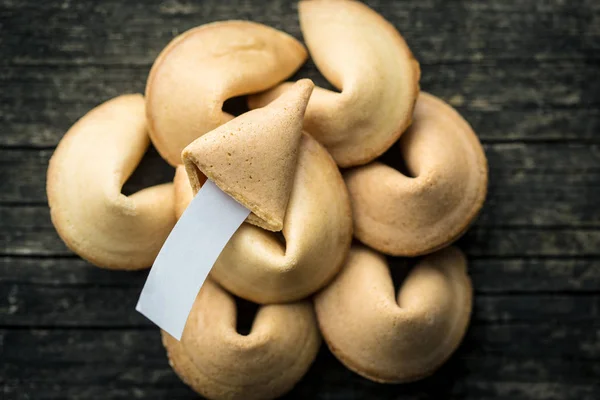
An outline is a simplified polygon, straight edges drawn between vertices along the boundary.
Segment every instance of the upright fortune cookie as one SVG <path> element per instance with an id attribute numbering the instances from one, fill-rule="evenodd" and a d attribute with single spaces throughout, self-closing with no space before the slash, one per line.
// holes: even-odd
<path id="1" fill-rule="evenodd" d="M 302 118 L 314 84 L 308 80 L 300 80 L 282 96 L 266 107 L 248 112 L 196 140 L 183 151 L 183 158 L 191 186 L 185 178 L 185 172 L 180 169 L 175 180 L 178 214 L 180 214 L 207 177 L 224 191 L 252 211 L 248 219 L 233 236 L 211 270 L 211 277 L 234 294 L 258 303 L 268 303 L 294 301 L 307 296 L 324 286 L 340 269 L 350 246 L 352 233 L 352 221 L 348 194 L 338 169 L 328 152 L 308 135 L 302 133 Z M 281 235 L 270 232 L 281 230 Z"/>

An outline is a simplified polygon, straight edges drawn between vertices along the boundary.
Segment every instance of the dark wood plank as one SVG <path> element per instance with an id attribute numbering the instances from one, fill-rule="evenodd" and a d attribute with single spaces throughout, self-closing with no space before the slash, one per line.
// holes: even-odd
<path id="1" fill-rule="evenodd" d="M 519 109 L 512 109 L 494 110 L 470 108 L 470 104 L 465 104 L 465 98 L 461 95 L 453 95 L 444 99 L 451 103 L 472 126 L 483 142 L 504 141 L 525 141 L 529 142 L 544 141 L 573 141 L 592 142 L 597 139 L 597 134 L 600 130 L 600 112 L 599 108 L 583 109 L 543 109 L 545 108 L 523 110 Z M 443 98 L 440 93 L 435 93 Z"/>
<path id="2" fill-rule="evenodd" d="M 476 293 L 546 293 L 550 292 L 569 293 L 587 293 L 600 292 L 600 259 L 591 258 L 587 259 L 574 258 L 568 259 L 522 258 L 506 259 L 484 258 L 469 259 L 469 273 L 472 278 Z M 0 257 L 0 284 L 32 285 L 66 287 L 71 286 L 82 288 L 89 286 L 100 287 L 127 287 L 140 288 L 147 272 L 143 271 L 133 272 L 108 271 L 95 267 L 78 257 L 58 258 Z"/>
<path id="3" fill-rule="evenodd" d="M 491 63 L 423 66 L 421 88 L 437 95 L 452 103 L 470 122 L 483 140 L 581 140 L 597 142 L 599 99 L 596 94 L 600 92 L 600 69 L 593 65 L 563 62 L 559 63 L 535 62 L 531 64 L 512 63 L 504 64 Z M 0 117 L 4 125 L 0 146 L 55 146 L 69 126 L 93 107 L 108 99 L 123 93 L 143 92 L 149 66 L 85 66 L 65 66 L 7 67 L 0 69 L 0 85 L 10 85 L 10 90 L 0 92 Z M 295 77 L 309 77 L 324 86 L 329 86 L 310 61 Z"/>
<path id="4" fill-rule="evenodd" d="M 588 143 L 597 142 L 597 134 L 600 130 L 600 108 L 584 109 L 490 110 L 469 108 L 464 96 L 452 95 L 444 99 L 453 104 L 474 128 L 484 143 L 508 141 L 545 142 L 550 141 L 563 142 L 567 141 Z M 87 100 L 82 102 L 61 104 L 60 111 L 52 101 L 39 103 L 36 111 L 18 108 L 7 101 L 0 105 L 0 118 L 5 124 L 5 130 L 0 138 L 0 147 L 9 148 L 45 148 L 54 147 L 70 126 L 93 107 L 110 96 L 97 96 L 95 100 Z M 115 91 L 115 95 L 121 94 Z"/>
<path id="5" fill-rule="evenodd" d="M 536 172 L 530 173 L 496 174 L 492 172 L 492 179 L 489 197 L 475 226 L 490 228 L 499 227 L 532 227 L 549 228 L 570 226 L 574 228 L 597 228 L 600 224 L 600 213 L 594 200 L 600 190 L 586 185 L 594 179 L 600 179 L 600 174 L 595 173 L 573 177 L 566 174 L 548 174 Z M 49 212 L 45 203 L 45 189 L 31 188 L 27 181 L 21 181 L 15 186 L 8 188 L 0 196 L 9 196 L 8 201 L 0 202 L 0 219 L 3 223 L 0 230 L 20 231 L 39 228 L 43 229 L 50 228 Z M 172 171 L 168 170 L 162 176 L 149 174 L 127 187 L 130 192 L 163 181 L 169 181 L 172 177 Z M 31 193 L 31 196 L 21 196 L 21 193 Z M 5 180 L 0 187 L 8 186 Z M 565 183 L 562 187 L 557 185 Z"/>
<path id="6" fill-rule="evenodd" d="M 556 228 L 507 226 L 489 227 L 475 225 L 458 243 L 472 256 L 501 256 L 505 257 L 536 256 L 600 256 L 600 228 L 580 228 L 560 227 Z M 66 256 L 72 254 L 57 235 L 50 221 L 47 207 L 0 207 L 0 214 L 4 220 L 0 228 L 0 256 L 20 255 L 25 256 Z"/>
<path id="7" fill-rule="evenodd" d="M 503 257 L 540 256 L 553 257 L 564 257 L 573 256 L 577 257 L 592 256 L 600 256 L 600 248 L 598 244 L 600 240 L 600 230 L 584 230 L 564 228 L 559 229 L 541 230 L 533 228 L 526 228 L 488 229 L 474 227 L 469 231 L 458 241 L 458 245 L 470 255 L 484 257 L 494 256 Z"/>
<path id="8" fill-rule="evenodd" d="M 25 283 L 0 283 L 0 326 L 43 327 L 47 326 L 60 327 L 66 326 L 79 327 L 137 327 L 152 326 L 152 323 L 135 311 L 135 305 L 145 279 L 142 273 L 128 277 L 122 272 L 124 279 L 132 279 L 136 284 L 114 286 L 96 285 L 92 282 L 81 285 L 49 285 Z M 598 318 L 600 310 L 600 291 L 576 296 L 561 294 L 493 294 L 479 293 L 475 298 L 475 311 L 472 323 L 501 324 L 527 323 L 532 324 L 553 323 L 595 323 Z"/>
<path id="9" fill-rule="evenodd" d="M 157 330 L 117 330 L 95 331 L 70 329 L 66 330 L 0 330 L 0 339 L 4 346 L 3 362 L 1 366 L 4 392 L 22 398 L 50 399 L 99 397 L 115 399 L 128 398 L 194 398 L 193 394 L 180 383 L 168 366 Z M 579 357 L 578 353 L 558 358 L 551 342 L 547 348 L 553 354 L 542 361 L 529 354 L 525 345 L 514 354 L 511 349 L 505 354 L 480 348 L 475 351 L 467 344 L 492 336 L 502 348 L 518 343 L 516 335 L 527 334 L 526 330 L 500 331 L 488 327 L 469 331 L 466 342 L 450 360 L 433 376 L 415 384 L 399 385 L 379 385 L 361 378 L 345 369 L 324 347 L 307 375 L 286 398 L 308 398 L 323 399 L 340 398 L 433 399 L 447 396 L 477 398 L 546 399 L 595 399 L 600 392 L 595 379 L 600 372 L 599 364 L 593 360 Z"/>
<path id="10" fill-rule="evenodd" d="M 600 144 L 555 143 L 544 141 L 540 143 L 526 143 L 522 142 L 512 143 L 483 143 L 491 172 L 502 173 L 516 171 L 539 171 L 549 173 L 557 173 L 596 172 L 600 171 Z M 50 158 L 55 149 L 9 149 L 0 149 L 0 165 L 5 174 L 3 182 L 26 180 L 25 174 L 36 173 L 35 177 L 28 178 L 33 182 L 42 181 Z M 151 147 L 145 156 L 143 168 L 156 168 L 147 172 L 147 175 L 164 173 L 171 170 L 160 171 L 161 159 L 157 152 Z M 7 195 L 3 193 L 0 201 L 8 201 Z M 393 146 L 388 152 L 396 152 Z"/>
<path id="11" fill-rule="evenodd" d="M 102 287 L 127 287 L 140 288 L 143 283 L 148 271 L 112 271 L 98 268 L 78 257 L 74 256 L 65 258 L 4 257 L 0 257 L 0 283 L 7 284 L 53 286 L 66 286 L 83 287 L 87 286 Z"/>
<path id="12" fill-rule="evenodd" d="M 600 228 L 587 229 L 563 227 L 546 229 L 533 227 L 480 227 L 476 225 L 457 242 L 469 255 L 482 257 L 497 256 L 507 257 L 536 256 L 556 256 L 560 257 L 573 256 L 577 257 L 592 256 L 600 256 Z M 0 226 L 0 256 L 66 256 L 74 254 L 64 244 L 58 236 L 51 225 L 46 208 L 36 207 L 12 207 L 4 210 L 2 214 L 8 222 Z"/>
<path id="13" fill-rule="evenodd" d="M 267 5 L 259 0 L 228 2 L 208 0 L 199 3 L 186 0 L 130 2 L 127 7 L 115 0 L 96 2 L 91 0 L 81 1 L 66 7 L 59 0 L 44 2 L 43 6 L 33 0 L 3 3 L 0 17 L 11 33 L 6 39 L 6 48 L 11 49 L 9 61 L 16 64 L 51 65 L 91 63 L 114 64 L 149 64 L 164 45 L 176 34 L 203 23 L 227 19 L 250 19 L 283 29 L 300 38 L 295 3 L 282 0 L 271 1 Z M 491 59 L 587 59 L 600 47 L 600 30 L 594 21 L 599 11 L 595 0 L 584 0 L 565 2 L 558 0 L 540 2 L 511 0 L 506 2 L 493 2 L 464 0 L 448 2 L 441 0 L 391 2 L 380 0 L 367 0 L 368 4 L 389 19 L 405 36 L 417 55 L 426 63 L 455 62 L 474 62 Z"/>
<path id="14" fill-rule="evenodd" d="M 15 205 L 19 203 L 40 205 L 47 202 L 46 193 L 46 176 L 49 160 L 55 150 L 5 150 L 0 150 L 0 204 L 7 203 Z M 123 188 L 124 194 L 130 194 L 148 186 L 172 181 L 174 176 L 174 169 L 167 164 L 158 154 L 152 146 L 146 153 L 135 171 Z"/>
<path id="15" fill-rule="evenodd" d="M 474 355 L 519 356 L 554 359 L 561 358 L 567 358 L 594 361 L 600 360 L 600 324 L 582 325 L 573 323 L 568 325 L 562 321 L 549 321 L 541 324 L 533 324 L 529 323 L 496 325 L 492 324 L 483 325 L 475 324 L 470 327 L 462 346 L 464 351 Z"/>
<path id="16" fill-rule="evenodd" d="M 364 380 L 342 367 L 326 349 L 322 350 L 315 365 L 288 398 L 343 399 L 438 399 L 442 398 L 567 399 L 600 399 L 600 323 L 600 213 L 597 206 L 600 195 L 600 96 L 600 3 L 595 0 L 494 1 L 478 0 L 408 0 L 400 2 L 365 0 L 368 4 L 388 18 L 403 34 L 423 67 L 422 88 L 448 100 L 468 119 L 483 140 L 490 163 L 489 201 L 473 229 L 458 243 L 470 255 L 470 270 L 476 293 L 473 321 L 462 348 L 433 377 L 411 385 L 380 385 Z M 247 0 L 225 2 L 217 0 L 79 1 L 0 1 L 0 26 L 3 33 L 0 51 L 0 120 L 3 126 L 0 141 L 0 392 L 6 399 L 122 399 L 141 398 L 158 399 L 197 398 L 169 369 L 157 329 L 132 309 L 147 272 L 126 273 L 100 270 L 75 256 L 63 246 L 49 221 L 44 186 L 48 157 L 68 127 L 92 107 L 123 92 L 142 92 L 149 68 L 160 49 L 178 33 L 208 21 L 232 18 L 252 19 L 283 29 L 300 39 L 295 2 Z M 126 193 L 172 178 L 172 172 L 152 150 L 125 189 Z M 297 74 L 327 85 L 310 62 Z"/>
<path id="17" fill-rule="evenodd" d="M 182 384 L 170 368 L 160 341 L 160 335 L 157 329 L 143 331 L 125 330 L 92 331 L 88 330 L 0 330 L 0 343 L 4 343 L 1 370 L 3 391 L 11 398 L 61 399 L 68 398 L 98 398 L 109 399 L 142 398 L 193 398 L 193 393 Z"/>
<path id="18" fill-rule="evenodd" d="M 476 292 L 494 293 L 521 292 L 571 292 L 575 293 L 590 292 L 600 293 L 600 259 L 538 259 L 534 258 L 524 259 L 483 259 L 469 259 L 469 272 Z"/>
<path id="19" fill-rule="evenodd" d="M 509 258 L 505 259 L 485 258 L 469 259 L 469 272 L 470 273 L 476 293 L 533 293 L 540 292 L 581 293 L 600 292 L 600 259 L 593 258 L 583 259 Z M 95 267 L 78 257 L 59 258 L 0 257 L 0 284 L 55 286 L 67 286 L 84 287 L 88 286 L 127 287 L 139 288 L 144 280 L 147 272 L 127 272 L 109 271 Z"/>
<path id="20" fill-rule="evenodd" d="M 496 143 L 485 145 L 490 167 L 490 178 L 488 200 L 477 226 L 492 227 L 502 226 L 575 227 L 591 228 L 600 226 L 600 212 L 594 199 L 600 195 L 600 152 L 597 145 L 589 145 L 550 143 L 508 144 Z M 0 218 L 5 228 L 17 231 L 25 228 L 49 228 L 47 210 L 43 209 L 46 201 L 45 176 L 52 150 L 6 150 L 0 150 L 0 206 Z M 155 151 L 151 150 L 143 160 L 139 168 L 126 185 L 124 192 L 130 193 L 153 184 L 171 181 L 174 171 L 161 159 Z"/>

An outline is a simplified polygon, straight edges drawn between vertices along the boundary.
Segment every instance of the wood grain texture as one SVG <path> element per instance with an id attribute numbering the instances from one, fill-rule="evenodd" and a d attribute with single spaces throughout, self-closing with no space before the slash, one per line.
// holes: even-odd
<path id="1" fill-rule="evenodd" d="M 109 396 L 116 399 L 135 398 L 151 398 L 190 399 L 196 397 L 180 383 L 168 366 L 158 333 L 154 330 L 126 330 L 121 329 L 97 331 L 75 329 L 61 330 L 14 330 L 0 330 L 0 338 L 6 346 L 5 361 L 0 367 L 5 383 L 5 394 L 31 393 L 35 399 L 90 398 Z M 308 374 L 286 398 L 293 399 L 314 398 L 318 399 L 379 398 L 410 399 L 435 399 L 448 396 L 474 398 L 554 399 L 573 398 L 593 400 L 599 393 L 594 379 L 600 372 L 599 365 L 593 361 L 571 357 L 565 358 L 552 351 L 552 344 L 542 338 L 540 342 L 549 346 L 550 353 L 541 361 L 537 354 L 526 352 L 499 352 L 493 349 L 461 347 L 456 355 L 433 376 L 420 382 L 406 385 L 379 385 L 358 377 L 345 369 L 324 347 Z M 524 330 L 520 329 L 483 332 L 474 326 L 467 334 L 470 340 L 487 334 L 495 336 L 494 344 L 503 349 L 519 339 Z"/>
<path id="2" fill-rule="evenodd" d="M 295 2 L 281 0 L 265 3 L 259 0 L 228 2 L 213 0 L 196 1 L 180 0 L 133 2 L 127 8 L 118 0 L 109 0 L 101 2 L 85 1 L 73 3 L 50 1 L 40 5 L 31 1 L 4 1 L 1 16 L 13 33 L 7 43 L 12 50 L 8 61 L 20 65 L 108 64 L 151 64 L 158 51 L 175 35 L 200 24 L 225 19 L 250 19 L 282 29 L 300 38 Z M 489 59 L 540 59 L 544 60 L 587 59 L 600 45 L 600 29 L 597 24 L 598 4 L 593 0 L 579 0 L 567 2 L 560 0 L 546 0 L 542 2 L 512 0 L 508 1 L 460 0 L 449 2 L 441 0 L 409 0 L 398 3 L 382 0 L 370 0 L 368 4 L 387 18 L 402 32 L 419 57 L 426 63 L 483 61 Z M 135 45 L 123 46 L 124 41 Z M 33 26 L 32 21 L 44 23 Z M 24 43 L 30 44 L 31 48 L 23 47 Z"/>
<path id="3" fill-rule="evenodd" d="M 475 225 L 458 243 L 467 253 L 476 296 L 472 324 L 460 349 L 435 375 L 418 383 L 405 385 L 379 385 L 361 378 L 344 368 L 324 346 L 305 379 L 286 397 L 292 399 L 487 399 L 594 400 L 600 397 L 600 135 L 600 3 L 595 0 L 403 0 L 366 0 L 400 30 L 422 66 L 421 88 L 447 100 L 470 122 L 484 144 L 490 167 L 489 198 Z M 70 1 L 0 0 L 0 245 L 0 399 L 189 399 L 197 397 L 172 373 L 160 343 L 158 330 L 132 309 L 148 272 L 125 273 L 98 269 L 69 252 L 52 228 L 46 203 L 45 176 L 49 157 L 67 129 L 91 108 L 112 97 L 126 92 L 143 92 L 147 74 L 157 53 L 177 34 L 202 23 L 227 19 L 250 19 L 282 29 L 301 40 L 295 1 L 223 0 Z M 126 195 L 153 184 L 171 180 L 174 172 L 151 148 L 123 190 Z M 310 77 L 319 85 L 330 87 L 310 61 L 293 78 Z M 392 260 L 397 276 L 407 267 L 405 260 Z M 232 111 L 243 112 L 241 98 Z"/>
<path id="4" fill-rule="evenodd" d="M 600 70 L 592 65 L 564 61 L 556 62 L 494 62 L 481 63 L 422 65 L 421 89 L 441 97 L 452 104 L 467 118 L 484 141 L 522 140 L 529 141 L 574 139 L 587 142 L 600 143 L 596 135 L 598 110 L 600 103 Z M 54 147 L 69 127 L 89 110 L 104 101 L 123 93 L 143 93 L 150 65 L 100 66 L 93 65 L 41 66 L 11 66 L 0 70 L 0 84 L 4 86 L 19 79 L 20 85 L 13 90 L 0 92 L 0 115 L 4 118 L 6 131 L 0 138 L 0 145 L 11 147 Z M 310 61 L 293 78 L 309 77 L 322 86 L 329 86 Z"/>
<path id="5" fill-rule="evenodd" d="M 497 143 L 485 145 L 490 171 L 489 198 L 479 221 L 478 226 L 542 226 L 600 227 L 600 212 L 594 200 L 600 195 L 600 145 L 549 143 Z M 40 228 L 47 225 L 48 217 L 44 216 L 45 210 L 34 210 L 35 206 L 46 209 L 46 169 L 53 150 L 0 150 L 0 207 L 5 204 L 17 207 L 6 212 L 0 208 L 0 216 L 4 213 L 13 214 L 1 218 L 6 220 L 5 225 L 18 230 L 21 224 L 31 224 L 26 215 L 21 218 L 18 214 L 22 212 L 26 214 L 36 213 Z M 160 159 L 156 151 L 150 150 L 137 170 L 125 186 L 124 193 L 131 193 L 148 186 L 172 180 L 174 170 Z"/>
<path id="6" fill-rule="evenodd" d="M 150 328 L 154 325 L 135 310 L 135 306 L 144 281 L 138 278 L 136 286 L 97 286 L 90 282 L 84 285 L 48 285 L 24 283 L 18 284 L 0 284 L 0 291 L 8 295 L 0 300 L 0 326 L 21 327 L 120 327 L 135 328 L 146 327 Z M 523 323 L 532 325 L 545 323 L 594 324 L 600 315 L 600 294 L 586 294 L 578 297 L 566 294 L 533 294 L 535 301 L 531 301 L 531 294 L 494 294 L 478 293 L 474 301 L 474 313 L 472 321 L 475 324 L 504 324 Z M 594 345 L 600 345 L 600 338 L 595 338 Z"/>
<path id="7" fill-rule="evenodd" d="M 558 257 L 570 256 L 577 257 L 600 257 L 600 229 L 581 229 L 575 228 L 541 229 L 532 227 L 522 228 L 482 228 L 475 226 L 462 237 L 458 243 L 469 255 L 483 257 L 487 256 L 510 257 L 533 256 Z M 49 220 L 47 209 L 37 207 L 23 209 L 15 207 L 3 214 L 10 214 L 4 219 L 15 218 L 19 226 L 2 225 L 0 231 L 0 256 L 68 256 L 73 254 L 63 243 L 54 230 Z M 29 223 L 31 227 L 24 227 Z"/>
<path id="8" fill-rule="evenodd" d="M 597 293 L 600 286 L 600 259 L 572 258 L 559 259 L 538 257 L 506 258 L 498 259 L 493 257 L 478 258 L 469 259 L 469 273 L 474 283 L 476 293 L 493 294 L 506 294 L 517 293 L 534 295 L 538 293 L 546 295 L 550 293 L 565 294 Z M 71 286 L 83 288 L 91 286 L 95 287 L 140 288 L 148 272 L 143 271 L 127 273 L 112 272 L 97 268 L 76 256 L 68 257 L 6 257 L 0 257 L 0 285 L 6 289 L 10 285 L 39 285 L 45 287 L 67 287 Z M 393 268 L 403 268 L 402 263 L 392 261 Z"/>

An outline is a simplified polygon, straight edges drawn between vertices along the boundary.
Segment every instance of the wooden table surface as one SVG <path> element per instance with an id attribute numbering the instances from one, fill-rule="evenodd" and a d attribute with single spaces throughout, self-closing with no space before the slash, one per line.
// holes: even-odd
<path id="1" fill-rule="evenodd" d="M 471 1 L 428 0 L 378 1 L 367 1 L 402 32 L 422 66 L 421 88 L 446 99 L 468 119 L 483 142 L 490 164 L 489 196 L 481 217 L 459 244 L 468 254 L 476 293 L 473 320 L 461 348 L 434 376 L 414 384 L 386 386 L 372 383 L 348 371 L 323 347 L 314 366 L 288 397 L 307 399 L 441 399 L 445 398 L 568 399 L 600 399 L 600 77 L 600 3 L 596 0 L 513 0 Z M 147 272 L 129 273 L 100 270 L 81 260 L 64 246 L 51 225 L 45 191 L 45 175 L 49 156 L 68 127 L 92 107 L 120 93 L 142 92 L 149 69 L 158 52 L 177 34 L 199 24 L 222 19 L 250 19 L 282 29 L 301 39 L 294 1 L 169 0 L 165 1 L 85 0 L 73 1 L 1 0 L 0 13 L 0 398 L 7 399 L 180 399 L 195 398 L 169 368 L 157 329 L 133 309 Z M 152 150 L 127 185 L 126 192 L 171 179 L 173 173 Z M 310 62 L 296 75 L 313 78 L 317 84 L 327 85 Z"/>

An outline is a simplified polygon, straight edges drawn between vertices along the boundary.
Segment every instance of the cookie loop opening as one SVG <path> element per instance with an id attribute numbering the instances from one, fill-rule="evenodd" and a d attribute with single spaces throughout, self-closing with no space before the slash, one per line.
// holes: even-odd
<path id="1" fill-rule="evenodd" d="M 340 93 L 316 87 L 308 106 L 305 119 L 305 130 L 327 148 L 339 166 L 344 168 L 366 164 L 384 153 L 402 134 L 410 124 L 415 101 L 419 92 L 420 67 L 400 33 L 388 21 L 360 1 L 300 1 L 298 6 L 301 29 L 312 59 L 320 71 Z M 249 97 L 250 108 L 262 107 L 282 94 L 290 87 L 288 82 L 273 89 Z"/>
<path id="2" fill-rule="evenodd" d="M 169 183 L 146 187 L 128 196 L 130 190 L 125 184 L 144 155 L 150 143 L 147 132 L 143 97 L 139 95 L 124 95 L 105 102 L 92 110 L 71 127 L 59 144 L 50 161 L 47 180 L 47 191 L 52 221 L 59 235 L 70 249 L 97 266 L 114 269 L 142 269 L 151 265 L 175 223 L 173 185 Z"/>
<path id="3" fill-rule="evenodd" d="M 365 377 L 378 382 L 396 383 L 413 381 L 428 376 L 447 360 L 460 344 L 469 323 L 472 306 L 472 286 L 466 270 L 466 259 L 458 249 L 450 247 L 425 257 L 410 270 L 396 292 L 388 266 L 384 256 L 363 246 L 354 246 L 342 271 L 329 286 L 315 296 L 315 307 L 319 324 L 324 338 L 330 349 L 339 360 L 350 369 Z"/>
<path id="4" fill-rule="evenodd" d="M 401 172 L 384 164 L 378 160 L 366 165 L 349 170 L 344 173 L 344 178 L 350 194 L 354 218 L 355 237 L 363 243 L 388 255 L 401 256 L 414 256 L 427 254 L 450 244 L 463 234 L 481 210 L 487 193 L 487 161 L 482 147 L 476 135 L 466 121 L 450 106 L 434 96 L 421 92 L 415 108 L 412 125 L 390 152 L 399 150 L 409 172 L 415 178 L 409 178 Z"/>
<path id="5" fill-rule="evenodd" d="M 303 45 L 291 36 L 283 32 L 259 23 L 232 20 L 206 24 L 190 30 L 173 39 L 157 58 L 151 69 L 146 86 L 147 117 L 152 141 L 161 155 L 173 166 L 181 164 L 181 152 L 190 143 L 204 134 L 231 120 L 233 116 L 222 110 L 228 99 L 268 89 L 292 75 L 306 60 L 307 54 Z"/>
<path id="6" fill-rule="evenodd" d="M 199 393 L 208 398 L 253 399 L 278 397 L 291 389 L 304 375 L 314 360 L 320 346 L 321 340 L 311 303 L 307 301 L 281 305 L 258 306 L 251 330 L 245 335 L 240 333 L 236 325 L 239 320 L 235 298 L 209 279 L 204 284 L 194 303 L 180 342 L 163 331 L 163 341 L 172 367 L 182 380 Z"/>

